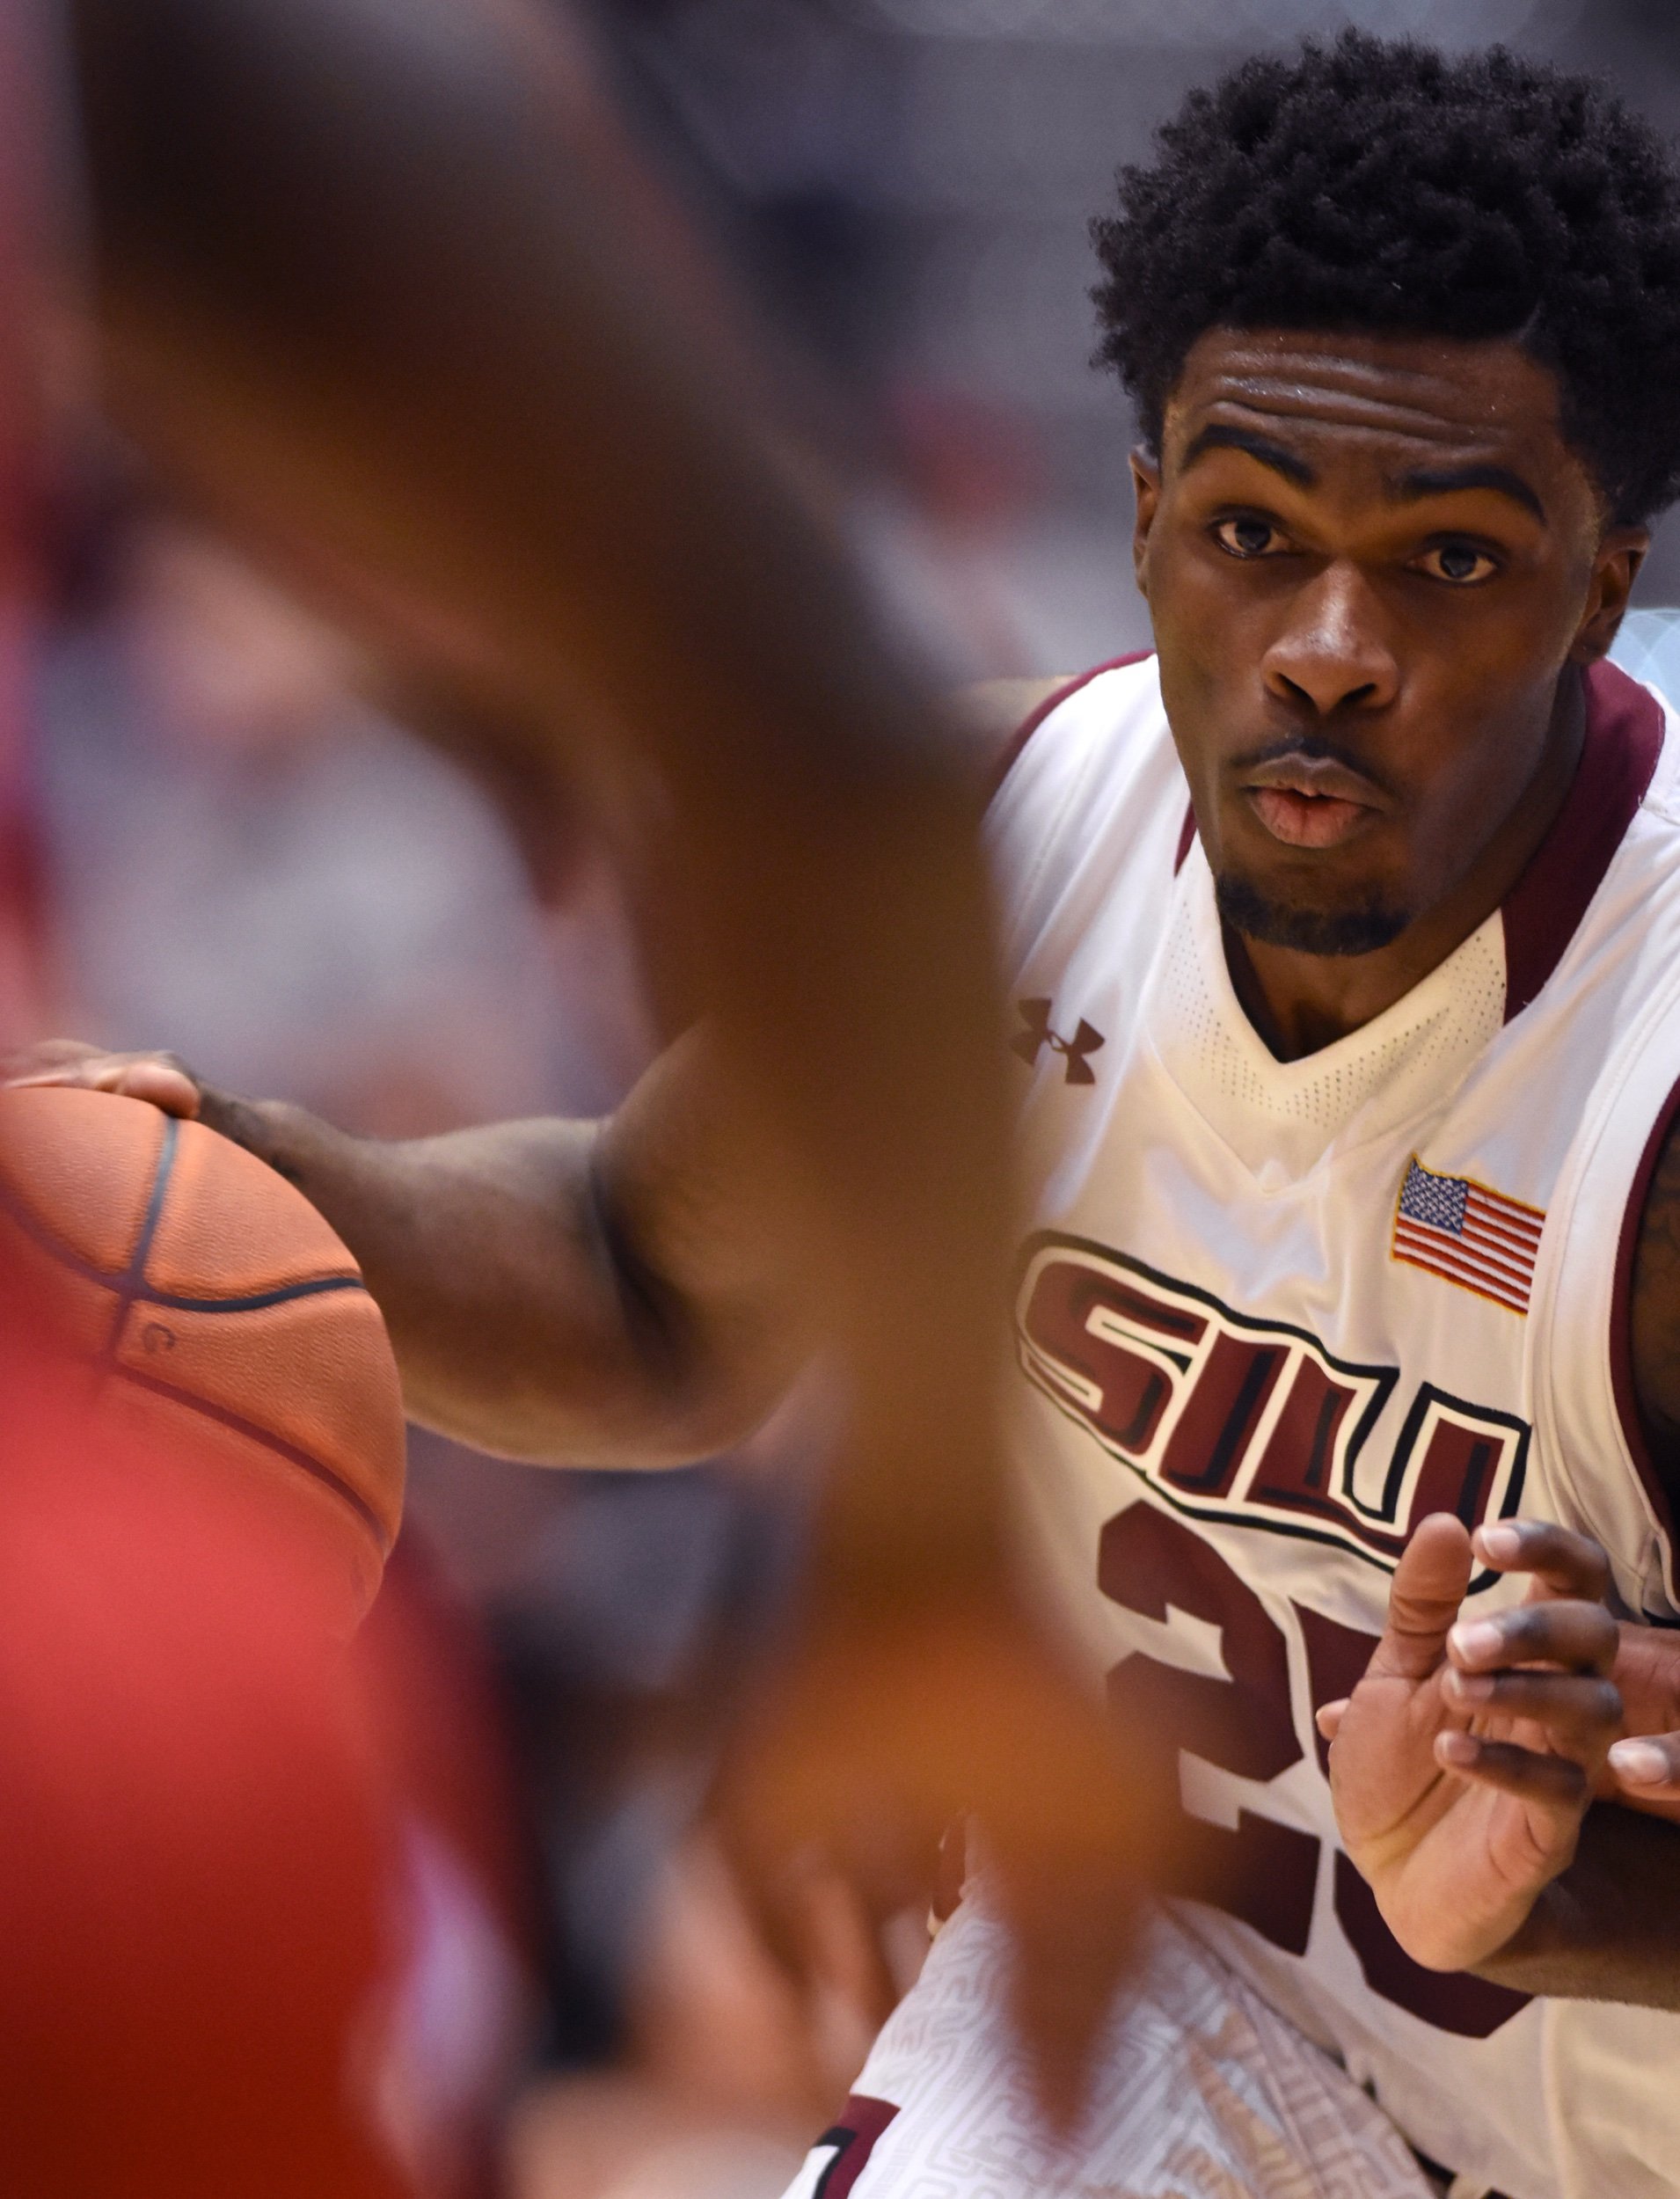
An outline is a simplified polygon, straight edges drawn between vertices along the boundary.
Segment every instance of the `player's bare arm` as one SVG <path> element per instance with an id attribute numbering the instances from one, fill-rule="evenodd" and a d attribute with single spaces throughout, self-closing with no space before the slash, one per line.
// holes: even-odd
<path id="1" fill-rule="evenodd" d="M 717 1050 L 692 1036 L 660 1058 L 610 1122 L 529 1120 L 402 1143 L 354 1137 L 296 1106 L 225 1093 L 168 1052 L 111 1053 L 75 1041 L 47 1041 L 10 1066 L 8 1081 L 70 1084 L 125 1094 L 205 1121 L 256 1154 L 304 1191 L 355 1254 L 392 1336 L 411 1417 L 467 1443 L 533 1463 L 659 1467 L 718 1453 L 748 1435 L 785 1391 L 807 1337 L 794 1297 L 777 1283 L 754 1176 L 741 1180 L 716 1120 Z M 976 784 L 992 779 L 1022 727 L 1066 682 L 1062 676 L 977 682 L 950 697 L 946 713 L 969 750 Z"/>
<path id="2" fill-rule="evenodd" d="M 742 1177 L 717 1119 L 717 1048 L 692 1036 L 661 1057 L 610 1122 L 529 1120 L 399 1143 L 355 1137 L 291 1104 L 239 1098 L 213 1087 L 168 1052 L 111 1053 L 75 1041 L 47 1041 L 10 1066 L 9 1082 L 61 1082 L 122 1093 L 204 1121 L 247 1148 L 303 1190 L 354 1252 L 388 1323 L 413 1418 L 483 1450 L 537 1463 L 659 1467 L 715 1454 L 746 1436 L 785 1391 L 807 1337 L 794 1296 L 777 1283 L 755 1176 Z M 990 783 L 1024 724 L 1066 683 L 1062 676 L 976 682 L 949 697 L 945 713 L 969 751 L 975 785 Z"/>
<path id="3" fill-rule="evenodd" d="M 1653 1468 L 1673 1509 L 1680 1502 L 1680 1135 L 1672 1127 L 1654 1173 L 1646 1200 L 1634 1259 L 1631 1300 L 1631 1341 L 1633 1379 L 1641 1425 Z"/>
<path id="4" fill-rule="evenodd" d="M 698 1034 L 661 1056 L 609 1121 L 529 1120 L 398 1143 L 352 1136 L 294 1105 L 237 1098 L 204 1083 L 171 1056 L 108 1055 L 66 1042 L 45 1047 L 15 1067 L 13 1082 L 74 1084 L 125 1093 L 200 1119 L 256 1154 L 304 1192 L 354 1252 L 391 1331 L 411 1416 L 467 1443 L 534 1463 L 657 1466 L 687 1462 L 720 1450 L 748 1434 L 786 1387 L 806 1333 L 791 1278 L 777 1282 L 771 1237 L 715 1129 L 716 1065 Z"/>
<path id="5" fill-rule="evenodd" d="M 1640 1416 L 1652 1465 L 1674 1510 L 1680 1502 L 1680 1133 L 1671 1130 L 1655 1166 L 1645 1203 L 1634 1260 L 1631 1300 L 1631 1356 Z M 1680 1821 L 1680 1637 L 1669 1630 L 1624 1625 L 1615 1676 L 1624 1698 L 1625 1735 L 1611 1750 L 1609 1770 L 1618 1800 L 1651 1814 Z M 1629 1845 L 1636 1837 L 1619 1830 L 1618 1840 Z"/>
<path id="6" fill-rule="evenodd" d="M 1680 1932 L 1671 1893 L 1680 1866 L 1680 1831 L 1646 1812 L 1600 1806 L 1588 1815 L 1573 1866 L 1545 1889 L 1521 1931 L 1497 1954 L 1478 1966 L 1480 1976 L 1518 1991 L 1563 1998 L 1619 2002 L 1657 2010 L 1680 2011 Z"/>

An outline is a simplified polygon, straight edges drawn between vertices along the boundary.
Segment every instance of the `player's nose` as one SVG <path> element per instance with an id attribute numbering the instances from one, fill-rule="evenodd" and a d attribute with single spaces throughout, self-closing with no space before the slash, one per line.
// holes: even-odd
<path id="1" fill-rule="evenodd" d="M 1399 667 L 1383 633 L 1379 607 L 1363 577 L 1352 567 L 1332 563 L 1289 600 L 1286 623 L 1265 653 L 1261 672 L 1269 694 L 1295 709 L 1326 717 L 1345 708 L 1377 709 L 1391 704 L 1399 693 Z"/>

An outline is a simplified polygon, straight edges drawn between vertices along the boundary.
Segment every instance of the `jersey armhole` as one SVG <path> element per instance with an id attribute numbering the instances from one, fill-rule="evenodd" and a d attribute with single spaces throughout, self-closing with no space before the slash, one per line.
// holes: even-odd
<path id="1" fill-rule="evenodd" d="M 996 764 L 988 792 L 989 803 L 996 800 L 1008 777 L 1034 734 L 1062 705 L 1101 675 L 1144 661 L 1155 653 L 1151 650 L 1136 650 L 1102 662 L 1060 685 L 1035 707 L 1019 727 Z"/>
<path id="2" fill-rule="evenodd" d="M 1663 1472 L 1651 1451 L 1640 1409 L 1634 1375 L 1632 1333 L 1632 1304 L 1633 1270 L 1646 1203 L 1659 1160 L 1680 1120 L 1680 1082 L 1675 1083 L 1656 1117 L 1629 1191 L 1618 1241 L 1611 1311 L 1610 1366 L 1612 1392 L 1625 1443 L 1671 1552 L 1676 1547 L 1676 1519 L 1680 1511 L 1680 1471 Z"/>

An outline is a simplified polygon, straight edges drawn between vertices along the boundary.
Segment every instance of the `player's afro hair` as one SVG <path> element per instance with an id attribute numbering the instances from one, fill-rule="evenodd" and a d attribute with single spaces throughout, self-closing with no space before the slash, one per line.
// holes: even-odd
<path id="1" fill-rule="evenodd" d="M 1331 47 L 1308 41 L 1291 58 L 1254 57 L 1188 99 L 1159 134 L 1156 160 L 1119 172 L 1120 211 L 1091 225 L 1106 279 L 1092 292 L 1102 332 L 1098 361 L 1114 366 L 1137 402 L 1144 437 L 1158 452 L 1165 405 L 1194 341 L 1213 326 L 1421 333 L 1464 339 L 1513 338 L 1557 376 L 1564 435 L 1591 471 L 1618 522 L 1641 522 L 1680 494 L 1680 184 L 1667 142 L 1601 85 L 1494 48 L 1451 60 L 1423 46 L 1347 31 Z"/>

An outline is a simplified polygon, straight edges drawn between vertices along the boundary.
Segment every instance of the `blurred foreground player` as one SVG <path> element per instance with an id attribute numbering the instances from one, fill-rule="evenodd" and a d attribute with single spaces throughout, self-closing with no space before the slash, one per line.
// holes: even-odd
<path id="1" fill-rule="evenodd" d="M 1136 558 L 1159 652 L 1049 697 L 994 807 L 1038 1215 L 1016 1298 L 1030 1487 L 1047 1558 L 1117 1702 L 1157 1732 L 1187 1803 L 1176 1847 L 1190 1899 L 1165 1912 L 1111 2016 L 1093 2106 L 1070 2147 L 1043 2138 L 1001 2018 L 1004 1952 L 983 1893 L 958 1911 L 800 2186 L 879 2198 L 928 2189 L 1421 2196 L 1431 2174 L 1516 2199 L 1630 2199 L 1674 2189 L 1679 2159 L 1680 1967 L 1673 1829 L 1590 1801 L 1619 1728 L 1613 1616 L 1676 1618 L 1669 1507 L 1680 1479 L 1680 1311 L 1670 1137 L 1680 1074 L 1680 736 L 1664 704 L 1603 664 L 1647 538 L 1680 471 L 1680 187 L 1651 133 L 1590 86 L 1494 55 L 1448 64 L 1421 49 L 1356 39 L 1247 69 L 1187 106 L 1100 233 L 1106 351 L 1141 400 Z M 229 1100 L 161 1063 L 68 1059 L 60 1073 L 197 1107 L 298 1180 L 359 1254 L 422 1414 L 522 1456 L 676 1459 L 722 1439 L 763 1410 L 793 1362 L 764 1238 L 704 1143 L 690 1054 L 677 1053 L 605 1128 L 526 1124 L 409 1148 L 363 1146 L 286 1108 Z M 1345 1851 L 1311 1713 L 1351 1697 L 1331 1763 Z M 883 1666 L 883 1703 L 917 1677 Z"/>
<path id="2" fill-rule="evenodd" d="M 624 1190 L 581 1132 L 515 1136 L 471 1174 L 469 1228 L 481 1231 L 488 1195 L 540 1260 L 477 1299 L 459 1338 L 429 1290 L 434 1225 L 448 1234 L 461 1201 L 402 1198 L 420 1233 L 386 1260 L 391 1311 L 414 1332 L 404 1373 L 416 1410 L 463 1430 L 485 1416 L 458 1400 L 457 1345 L 506 1404 L 502 1445 L 525 1455 L 690 1457 L 755 1419 L 803 1353 L 827 1348 L 844 1377 L 844 1457 L 821 1522 L 823 1569 L 735 1790 L 742 1841 L 764 1864 L 817 1837 L 895 1885 L 955 1808 L 985 1815 L 1024 1955 L 1019 2006 L 1064 2086 L 1121 1955 L 1136 1790 L 1095 1712 L 1026 1615 L 1007 1545 L 996 1374 L 1012 1200 L 984 885 L 967 778 L 857 576 L 742 402 L 739 350 L 698 313 L 624 190 L 624 153 L 569 75 L 542 11 L 511 1 L 81 0 L 70 8 L 103 397 L 176 489 L 359 627 L 431 712 L 546 772 L 565 762 L 658 879 L 642 931 L 654 983 L 676 1022 L 708 1015 L 713 1040 L 668 1065 L 642 1113 L 682 1127 L 631 1142 L 635 1165 L 674 1184 L 666 1238 L 641 1249 Z M 752 1251 L 738 1278 L 681 1185 L 695 1166 Z M 760 1348 L 756 1297 L 766 1281 L 792 1331 Z M 691 1325 L 682 1294 L 694 1262 L 719 1284 Z M 135 1092 L 190 1107 L 191 1086 L 153 1075 Z M 556 1377 L 577 1399 L 563 1435 L 548 1425 Z M 903 1678 L 892 1720 L 879 1716 L 883 1675 Z"/>

